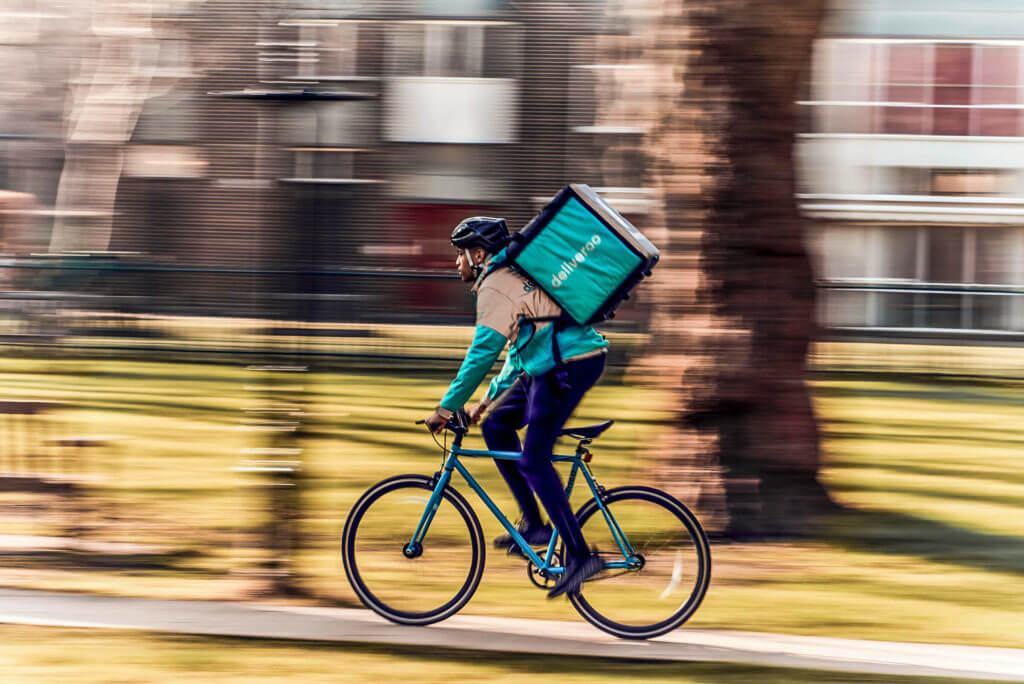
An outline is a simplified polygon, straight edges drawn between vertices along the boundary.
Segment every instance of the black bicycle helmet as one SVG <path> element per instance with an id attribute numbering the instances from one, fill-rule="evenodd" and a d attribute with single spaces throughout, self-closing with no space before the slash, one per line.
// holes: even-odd
<path id="1" fill-rule="evenodd" d="M 467 249 L 475 247 L 481 247 L 492 253 L 496 252 L 505 247 L 510 239 L 510 234 L 505 220 L 500 218 L 482 217 L 473 217 L 462 220 L 453 230 L 451 236 L 451 244 L 459 249 Z"/>

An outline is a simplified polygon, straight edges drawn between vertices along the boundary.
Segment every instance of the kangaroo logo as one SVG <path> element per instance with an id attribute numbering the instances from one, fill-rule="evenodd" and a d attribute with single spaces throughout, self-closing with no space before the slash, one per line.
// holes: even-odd
<path id="1" fill-rule="evenodd" d="M 553 288 L 560 288 L 565 281 L 569 278 L 579 265 L 583 264 L 589 255 L 601 242 L 601 236 L 594 234 L 589 241 L 584 244 L 571 259 L 562 262 L 560 270 L 552 274 L 552 279 L 551 284 Z"/>

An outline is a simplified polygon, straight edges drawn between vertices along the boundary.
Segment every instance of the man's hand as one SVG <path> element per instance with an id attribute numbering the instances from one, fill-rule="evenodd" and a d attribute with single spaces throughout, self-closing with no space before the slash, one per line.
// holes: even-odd
<path id="1" fill-rule="evenodd" d="M 475 425 L 479 423 L 488 406 L 486 402 L 481 401 L 472 407 L 468 412 L 470 425 Z"/>
<path id="2" fill-rule="evenodd" d="M 439 433 L 447 423 L 447 419 L 439 413 L 436 409 L 431 415 L 424 419 L 424 421 L 430 431 L 435 434 Z"/>

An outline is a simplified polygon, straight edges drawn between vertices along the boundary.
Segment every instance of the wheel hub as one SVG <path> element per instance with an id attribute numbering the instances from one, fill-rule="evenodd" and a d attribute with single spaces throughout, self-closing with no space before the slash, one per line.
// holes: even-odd
<path id="1" fill-rule="evenodd" d="M 409 559 L 413 559 L 418 557 L 422 554 L 423 550 L 422 544 L 418 542 L 414 542 L 404 546 L 402 551 L 404 556 Z"/>

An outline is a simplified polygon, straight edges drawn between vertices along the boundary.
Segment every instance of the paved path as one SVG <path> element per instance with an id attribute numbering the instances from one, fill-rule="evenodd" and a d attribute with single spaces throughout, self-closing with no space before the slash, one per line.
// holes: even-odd
<path id="1" fill-rule="evenodd" d="M 0 623 L 145 630 L 188 634 L 453 647 L 476 650 L 526 652 L 666 661 L 708 661 L 900 675 L 930 675 L 1024 682 L 1024 649 L 1009 649 L 852 640 L 759 633 L 682 629 L 655 640 L 640 642 L 617 640 L 583 623 L 472 616 L 457 616 L 432 627 L 407 627 L 391 624 L 366 610 L 313 607 L 286 607 L 244 603 L 132 599 L 20 590 L 0 589 Z"/>

